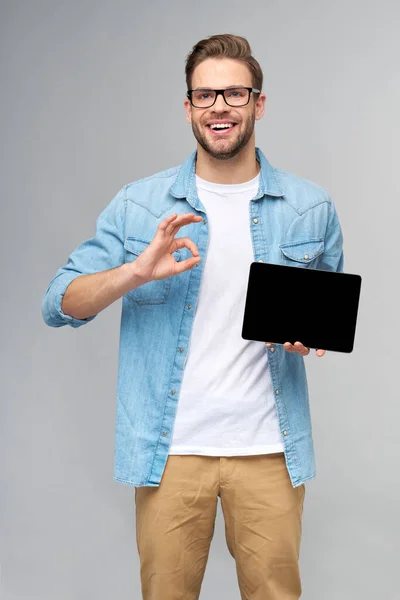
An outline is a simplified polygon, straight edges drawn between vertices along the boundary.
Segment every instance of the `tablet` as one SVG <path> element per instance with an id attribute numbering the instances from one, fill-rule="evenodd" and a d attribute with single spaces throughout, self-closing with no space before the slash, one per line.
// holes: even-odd
<path id="1" fill-rule="evenodd" d="M 242 339 L 278 344 L 301 342 L 305 347 L 348 353 L 353 351 L 362 278 L 358 274 L 353 274 L 267 263 L 252 262 L 250 266 L 242 331 Z"/>

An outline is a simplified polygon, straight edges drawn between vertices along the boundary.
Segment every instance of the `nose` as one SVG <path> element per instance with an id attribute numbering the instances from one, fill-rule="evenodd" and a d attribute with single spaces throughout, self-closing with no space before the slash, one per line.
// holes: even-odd
<path id="1" fill-rule="evenodd" d="M 227 110 L 229 110 L 229 106 L 226 103 L 222 95 L 223 94 L 219 94 L 213 107 L 212 107 L 215 111 L 220 112 L 224 112 Z"/>

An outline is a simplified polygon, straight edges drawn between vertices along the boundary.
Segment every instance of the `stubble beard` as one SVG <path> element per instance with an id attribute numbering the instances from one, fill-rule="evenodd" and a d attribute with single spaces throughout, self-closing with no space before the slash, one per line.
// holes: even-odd
<path id="1" fill-rule="evenodd" d="M 210 143 L 197 124 L 192 119 L 192 131 L 197 141 L 204 150 L 206 152 L 215 159 L 224 160 L 228 160 L 236 156 L 245 148 L 253 133 L 255 122 L 255 111 L 253 111 L 244 123 L 244 127 L 237 137 L 234 143 L 226 149 L 219 149 L 217 137 L 216 140 L 217 144 Z"/>

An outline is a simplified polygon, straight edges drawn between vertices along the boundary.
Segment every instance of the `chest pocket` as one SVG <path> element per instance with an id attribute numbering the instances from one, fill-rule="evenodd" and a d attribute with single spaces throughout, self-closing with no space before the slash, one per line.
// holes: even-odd
<path id="1" fill-rule="evenodd" d="M 164 304 L 167 302 L 170 291 L 172 281 L 172 277 L 163 279 L 150 281 L 127 293 L 126 296 L 130 302 L 141 305 L 149 305 Z M 148 247 L 150 243 L 134 237 L 127 237 L 124 242 L 125 254 L 125 263 L 132 262 Z M 177 250 L 172 254 L 177 261 L 181 260 L 181 251 Z"/>
<path id="2" fill-rule="evenodd" d="M 290 266 L 295 266 L 303 268 L 316 268 L 317 263 L 316 258 L 324 252 L 324 238 L 310 238 L 312 239 L 288 242 L 279 245 L 282 255 L 283 264 Z"/>

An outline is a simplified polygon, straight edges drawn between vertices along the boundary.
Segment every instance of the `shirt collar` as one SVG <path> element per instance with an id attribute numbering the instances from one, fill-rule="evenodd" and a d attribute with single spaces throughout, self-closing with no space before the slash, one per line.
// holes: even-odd
<path id="1" fill-rule="evenodd" d="M 176 198 L 187 198 L 194 207 L 197 208 L 198 200 L 196 189 L 195 168 L 197 149 L 184 161 L 180 168 L 176 179 L 169 191 Z M 260 182 L 257 196 L 253 199 L 259 199 L 265 195 L 273 197 L 282 197 L 284 194 L 280 186 L 277 178 L 276 171 L 270 164 L 260 149 L 256 146 L 255 150 L 257 159 L 261 165 L 260 176 Z"/>

